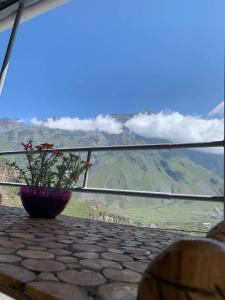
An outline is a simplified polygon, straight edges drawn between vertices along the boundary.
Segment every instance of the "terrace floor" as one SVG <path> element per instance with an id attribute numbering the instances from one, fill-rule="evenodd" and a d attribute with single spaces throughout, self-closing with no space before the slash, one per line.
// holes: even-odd
<path id="1" fill-rule="evenodd" d="M 178 234 L 152 229 L 105 223 L 98 221 L 61 216 L 54 220 L 32 219 L 27 216 L 23 209 L 0 206 L 0 290 L 5 293 L 17 299 L 51 300 L 55 299 L 74 300 L 98 300 L 136 300 L 137 286 L 143 272 L 151 260 L 164 248 L 173 241 L 183 236 Z"/>

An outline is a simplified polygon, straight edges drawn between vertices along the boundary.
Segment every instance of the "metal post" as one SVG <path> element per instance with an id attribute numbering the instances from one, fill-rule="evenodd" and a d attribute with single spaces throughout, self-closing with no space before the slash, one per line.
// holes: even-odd
<path id="1" fill-rule="evenodd" d="M 224 80 L 223 86 L 224 90 L 223 92 L 224 112 L 224 135 L 223 146 L 224 154 L 223 152 L 224 164 L 223 162 L 224 170 L 224 181 L 223 179 L 224 185 L 224 204 L 223 208 L 224 212 L 223 210 L 224 219 L 225 221 L 225 164 L 224 166 L 225 160 L 225 43 L 224 46 L 224 68 L 223 72 L 224 70 L 224 75 L 222 76 L 224 76 L 223 80 Z"/>
<path id="2" fill-rule="evenodd" d="M 85 171 L 83 184 L 83 188 L 85 188 L 87 186 L 88 174 L 88 169 L 89 171 L 88 167 Z M 91 151 L 88 151 L 87 158 L 87 162 L 90 163 L 91 155 Z"/>
<path id="3" fill-rule="evenodd" d="M 8 67 L 12 51 L 15 40 L 18 27 L 20 22 L 24 7 L 24 3 L 20 1 L 17 12 L 13 26 L 8 44 L 4 59 L 1 70 L 0 75 L 0 96 L 2 91 L 2 90 L 7 72 Z"/>

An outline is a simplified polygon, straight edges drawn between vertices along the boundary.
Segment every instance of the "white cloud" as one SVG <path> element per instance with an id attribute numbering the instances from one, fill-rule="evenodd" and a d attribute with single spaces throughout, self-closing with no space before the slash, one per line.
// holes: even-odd
<path id="1" fill-rule="evenodd" d="M 105 116 L 99 115 L 95 118 L 91 119 L 82 119 L 75 117 L 76 118 L 67 117 L 57 118 L 59 119 L 49 118 L 45 121 L 41 121 L 36 118 L 32 118 L 31 121 L 32 124 L 38 126 L 42 126 L 47 127 L 52 129 L 56 129 L 71 130 L 75 131 L 79 130 L 90 131 L 94 131 L 96 130 L 109 133 L 110 134 L 119 134 L 121 133 L 123 129 L 123 125 L 112 117 L 108 115 Z"/>
<path id="2" fill-rule="evenodd" d="M 177 112 L 167 112 L 163 111 L 155 114 L 140 113 L 132 117 L 124 124 L 120 123 L 114 118 L 108 115 L 104 116 L 100 115 L 95 118 L 89 119 L 82 119 L 75 117 L 74 118 L 68 117 L 63 117 L 58 119 L 50 118 L 44 121 L 41 121 L 36 118 L 31 119 L 31 124 L 38 126 L 42 126 L 54 129 L 73 130 L 93 131 L 97 130 L 111 134 L 121 134 L 124 126 L 132 132 L 140 136 L 147 138 L 160 138 L 165 139 L 173 143 L 204 142 L 220 140 L 223 140 L 224 129 L 223 120 L 217 118 L 205 119 L 199 116 L 183 115 Z M 222 153 L 222 148 L 208 148 L 200 150 L 205 152 Z"/>
<path id="3" fill-rule="evenodd" d="M 125 123 L 125 127 L 126 127 L 134 133 L 146 138 L 156 138 L 154 137 L 165 139 L 175 143 L 199 142 L 203 142 L 214 141 L 223 139 L 223 120 L 215 119 L 204 119 L 198 116 L 183 115 L 177 112 L 162 112 L 155 114 L 150 114 L 150 115 L 141 113 L 136 115 Z M 221 153 L 221 149 L 207 149 L 207 152 Z"/>
<path id="4" fill-rule="evenodd" d="M 43 121 L 39 121 L 37 118 L 33 118 L 29 121 L 33 124 L 31 125 L 40 126 L 43 124 Z"/>
<path id="5" fill-rule="evenodd" d="M 216 116 L 214 115 L 222 116 L 224 113 L 224 101 L 220 102 L 208 115 L 209 116 Z"/>

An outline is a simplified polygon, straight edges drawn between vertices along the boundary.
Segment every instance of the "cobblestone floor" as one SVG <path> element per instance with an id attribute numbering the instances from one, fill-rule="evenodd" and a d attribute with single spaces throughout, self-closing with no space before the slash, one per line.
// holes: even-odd
<path id="1" fill-rule="evenodd" d="M 61 216 L 54 220 L 34 219 L 28 218 L 23 209 L 0 206 L 0 290 L 8 293 L 18 299 L 29 299 L 46 300 L 50 299 L 77 300 L 136 300 L 137 286 L 143 272 L 151 260 L 165 247 L 182 236 L 174 233 L 164 232 L 159 230 L 106 223 L 90 220 Z"/>

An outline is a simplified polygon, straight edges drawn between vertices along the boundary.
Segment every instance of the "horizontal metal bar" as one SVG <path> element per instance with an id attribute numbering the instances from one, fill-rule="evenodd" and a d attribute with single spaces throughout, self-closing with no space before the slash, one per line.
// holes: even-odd
<path id="1" fill-rule="evenodd" d="M 73 188 L 75 189 L 71 189 L 71 191 L 76 192 L 90 193 L 99 194 L 105 194 L 123 196 L 128 196 L 137 197 L 165 199 L 172 200 L 176 199 L 179 200 L 191 200 L 202 201 L 219 202 L 223 202 L 225 197 L 219 196 L 195 195 L 189 194 L 191 195 L 185 194 L 180 194 L 162 193 L 156 192 L 138 191 L 130 190 L 110 189 L 90 188 Z"/>
<path id="2" fill-rule="evenodd" d="M 189 200 L 202 201 L 219 202 L 223 202 L 224 200 L 224 196 L 212 196 L 204 195 L 182 194 L 161 193 L 157 192 L 140 191 L 130 190 L 112 189 L 90 188 L 84 188 L 78 187 L 80 188 L 75 188 L 71 189 L 71 191 L 76 192 L 86 193 L 101 194 L 106 194 L 122 196 L 128 196 L 137 197 L 165 199 L 172 200 L 176 199 L 179 200 Z M 0 182 L 0 186 L 8 186 L 17 187 L 26 186 L 26 184 L 18 183 L 4 182 Z"/>
<path id="3" fill-rule="evenodd" d="M 88 147 L 66 148 L 59 148 L 45 151 L 50 152 L 57 150 L 65 152 L 85 152 L 89 151 L 94 152 L 120 151 L 125 151 L 146 150 L 164 150 L 168 149 L 189 148 L 204 148 L 219 147 L 223 147 L 225 146 L 225 142 L 223 141 L 213 141 L 215 142 L 194 143 L 174 144 L 170 143 L 164 144 L 154 144 L 128 145 L 106 146 Z M 19 151 L 8 151 L 0 152 L 0 156 L 25 154 L 26 153 L 23 149 Z"/>
<path id="4" fill-rule="evenodd" d="M 151 228 L 151 230 L 155 230 L 153 229 L 157 230 L 170 231 L 178 232 L 191 233 L 198 233 L 206 235 L 209 232 L 207 231 L 190 230 L 181 229 L 171 228 L 164 228 L 157 227 L 155 228 Z"/>
<path id="5" fill-rule="evenodd" d="M 22 183 L 8 182 L 0 182 L 0 186 L 5 186 L 14 187 L 18 187 L 27 186 L 27 185 Z"/>

